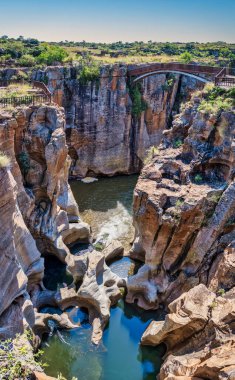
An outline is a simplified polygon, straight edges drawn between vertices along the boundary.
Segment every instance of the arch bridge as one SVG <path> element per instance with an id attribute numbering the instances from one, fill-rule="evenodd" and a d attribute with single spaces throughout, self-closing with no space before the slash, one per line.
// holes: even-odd
<path id="1" fill-rule="evenodd" d="M 177 74 L 186 75 L 205 83 L 210 82 L 214 82 L 216 86 L 235 87 L 235 76 L 232 75 L 232 69 L 228 68 L 223 68 L 219 67 L 202 65 L 196 64 L 185 64 L 170 62 L 172 63 L 154 63 L 139 65 L 135 65 L 129 66 L 127 74 L 133 81 L 133 83 L 137 82 L 149 76 L 157 74 L 165 74 L 170 73 Z"/>

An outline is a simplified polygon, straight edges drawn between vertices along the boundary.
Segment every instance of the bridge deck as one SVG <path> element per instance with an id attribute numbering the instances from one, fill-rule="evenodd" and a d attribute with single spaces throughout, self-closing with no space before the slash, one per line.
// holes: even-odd
<path id="1" fill-rule="evenodd" d="M 147 76 L 153 74 L 170 72 L 189 75 L 200 78 L 200 80 L 206 82 L 205 78 L 200 75 L 206 75 L 210 77 L 210 81 L 214 81 L 215 85 L 220 85 L 233 87 L 235 86 L 235 76 L 233 76 L 233 70 L 229 68 L 225 68 L 195 64 L 184 64 L 176 62 L 172 62 L 170 63 L 154 63 L 138 65 L 132 65 L 128 67 L 127 73 L 129 77 L 135 77 L 135 81 L 142 79 Z"/>

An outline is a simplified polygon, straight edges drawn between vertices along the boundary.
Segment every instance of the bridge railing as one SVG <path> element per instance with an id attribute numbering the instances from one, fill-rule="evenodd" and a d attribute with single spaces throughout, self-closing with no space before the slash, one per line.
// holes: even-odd
<path id="1" fill-rule="evenodd" d="M 26 105 L 33 105 L 43 103 L 51 103 L 52 99 L 52 95 L 48 88 L 47 87 L 43 82 L 35 81 L 27 81 L 28 84 L 30 84 L 35 88 L 39 89 L 43 93 L 39 94 L 29 95 L 24 96 L 4 97 L 0 97 L 0 107 L 6 108 L 6 107 L 10 106 L 17 107 L 15 106 Z M 12 84 L 22 84 L 26 83 L 26 81 L 22 80 L 1 80 L 0 83 L 0 87 L 7 87 Z"/>
<path id="2" fill-rule="evenodd" d="M 43 94 L 41 95 L 33 95 L 17 97 L 5 97 L 1 98 L 0 96 L 0 108 L 5 108 L 11 106 L 15 107 L 23 105 L 34 105 L 44 103 L 50 103 L 52 98 L 47 95 Z"/>
<path id="3" fill-rule="evenodd" d="M 44 82 L 36 81 L 32 81 L 32 83 L 33 87 L 37 88 L 43 91 L 44 94 L 51 98 L 52 95 L 48 88 L 45 84 Z"/>
<path id="4" fill-rule="evenodd" d="M 165 70 L 174 71 L 179 71 L 188 73 L 207 74 L 212 75 L 216 75 L 221 71 L 220 67 L 202 65 L 192 64 L 186 64 L 174 62 L 175 63 L 152 63 L 144 65 L 135 66 L 131 66 L 128 71 L 129 76 L 134 76 L 144 74 L 151 71 Z"/>
<path id="5" fill-rule="evenodd" d="M 216 77 L 215 80 L 215 85 L 217 86 L 234 87 L 235 87 L 235 76 L 234 78 L 230 77 Z"/>

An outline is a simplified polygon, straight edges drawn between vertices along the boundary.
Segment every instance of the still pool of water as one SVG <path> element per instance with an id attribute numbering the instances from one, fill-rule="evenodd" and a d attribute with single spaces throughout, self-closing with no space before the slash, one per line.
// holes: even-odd
<path id="1" fill-rule="evenodd" d="M 134 230 L 132 224 L 132 210 L 133 192 L 138 178 L 135 174 L 131 176 L 121 176 L 110 178 L 101 178 L 96 182 L 88 184 L 83 183 L 80 181 L 71 181 L 70 184 L 76 200 L 79 206 L 80 213 L 83 220 L 91 225 L 93 234 L 95 238 L 101 238 L 104 236 L 108 236 L 109 241 L 116 239 L 120 240 L 127 251 L 130 249 L 130 242 L 132 241 L 134 234 Z"/>
<path id="2" fill-rule="evenodd" d="M 163 347 L 159 346 L 158 348 L 139 346 L 140 338 L 153 317 L 156 318 L 156 313 L 146 312 L 141 311 L 134 306 L 127 304 L 121 300 L 116 307 L 111 308 L 111 316 L 109 326 L 105 329 L 102 343 L 96 347 L 91 342 L 91 328 L 88 323 L 86 314 L 82 315 L 80 309 L 72 309 L 70 316 L 73 321 L 82 321 L 81 327 L 75 330 L 59 332 L 55 334 L 44 343 L 44 359 L 49 366 L 46 371 L 48 375 L 55 376 L 60 372 L 69 380 L 74 376 L 81 380 L 155 380 L 160 368 Z"/>
<path id="3" fill-rule="evenodd" d="M 55 376 L 61 373 L 67 380 L 71 380 L 73 376 L 79 380 L 155 380 L 160 368 L 163 347 L 142 347 L 139 343 L 142 335 L 151 320 L 159 320 L 163 318 L 159 313 L 141 310 L 135 305 L 130 305 L 121 300 L 118 305 L 112 308 L 109 325 L 105 329 L 102 341 L 99 346 L 94 346 L 91 342 L 91 327 L 88 322 L 88 316 L 85 311 L 77 308 L 67 310 L 70 319 L 76 323 L 80 321 L 81 327 L 68 331 L 56 331 L 44 341 L 43 346 L 44 353 L 42 360 L 48 364 L 46 371 L 48 375 Z M 91 224 L 95 236 L 100 236 L 105 233 L 109 233 L 109 239 L 118 238 L 129 248 L 132 234 L 132 215 L 131 217 L 133 192 L 137 177 L 131 176 L 129 177 L 119 177 L 100 180 L 91 184 L 84 184 L 80 182 L 72 182 L 72 189 L 79 206 L 82 218 Z M 47 264 L 46 276 L 44 282 L 48 288 L 55 289 L 62 283 L 72 281 L 68 277 L 64 267 L 52 259 Z M 110 264 L 111 269 L 121 277 L 126 277 L 131 263 L 129 258 L 125 257 Z"/>

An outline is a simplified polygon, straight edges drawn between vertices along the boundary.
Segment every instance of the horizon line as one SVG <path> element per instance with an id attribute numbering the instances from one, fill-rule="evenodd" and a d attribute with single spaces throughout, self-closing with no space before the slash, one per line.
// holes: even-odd
<path id="1" fill-rule="evenodd" d="M 225 40 L 205 41 L 196 41 L 190 40 L 180 41 L 165 40 L 167 41 L 159 40 L 160 41 L 154 40 L 131 40 L 127 41 L 119 40 L 108 41 L 104 41 L 84 40 L 86 39 L 78 40 L 51 40 L 47 39 L 41 40 L 38 38 L 34 36 L 26 37 L 22 35 L 17 36 L 11 36 L 7 34 L 4 34 L 0 33 L 0 39 L 4 36 L 6 36 L 10 39 L 17 39 L 21 36 L 25 39 L 23 40 L 32 39 L 37 39 L 40 43 L 46 42 L 50 43 L 69 42 L 80 43 L 84 42 L 86 43 L 105 44 L 109 44 L 121 42 L 122 43 L 141 43 L 139 42 L 147 43 L 151 41 L 153 43 L 174 43 L 179 44 L 192 43 L 205 44 L 210 43 L 208 44 L 217 43 L 224 43 L 232 45 L 235 44 L 235 40 L 234 42 L 230 42 Z"/>

